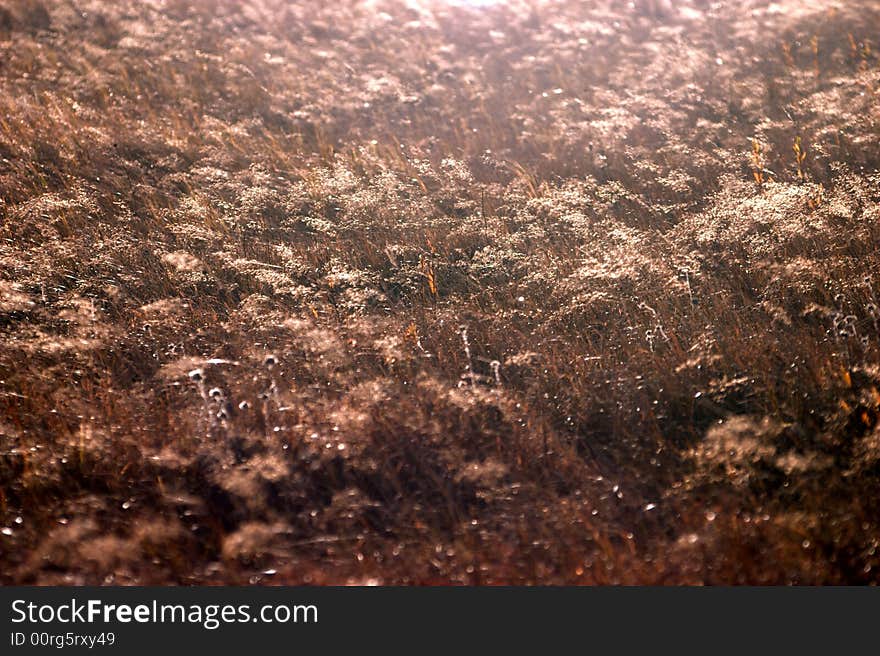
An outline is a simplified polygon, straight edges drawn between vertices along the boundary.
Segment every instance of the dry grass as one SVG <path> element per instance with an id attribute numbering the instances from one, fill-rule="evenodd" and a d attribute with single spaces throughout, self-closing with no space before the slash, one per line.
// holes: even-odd
<path id="1" fill-rule="evenodd" d="M 0 11 L 0 583 L 873 583 L 880 573 L 879 283 L 880 187 L 878 8 L 871 1 L 617 2 L 517 2 L 474 9 L 442 2 L 145 1 L 129 6 L 93 0 L 6 0 Z"/>

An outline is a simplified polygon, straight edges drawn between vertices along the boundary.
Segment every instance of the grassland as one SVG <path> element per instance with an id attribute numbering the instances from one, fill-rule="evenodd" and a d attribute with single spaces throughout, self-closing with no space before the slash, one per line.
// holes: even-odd
<path id="1" fill-rule="evenodd" d="M 867 0 L 638 3 L 535 0 L 471 7 L 459 2 L 220 0 L 112 2 L 3 0 L 0 17 L 0 584 L 876 583 L 880 574 L 880 309 L 880 60 L 880 6 Z"/>

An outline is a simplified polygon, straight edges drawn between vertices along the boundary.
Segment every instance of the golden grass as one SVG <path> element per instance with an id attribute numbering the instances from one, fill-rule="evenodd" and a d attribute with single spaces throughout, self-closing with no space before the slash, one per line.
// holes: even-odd
<path id="1" fill-rule="evenodd" d="M 201 0 L 144 2 L 130 8 L 96 0 L 12 1 L 0 8 L 0 572 L 1 583 L 466 583 L 874 583 L 877 579 L 880 384 L 878 286 L 880 162 L 876 9 L 871 2 L 714 3 L 520 2 L 474 10 L 444 4 Z"/>

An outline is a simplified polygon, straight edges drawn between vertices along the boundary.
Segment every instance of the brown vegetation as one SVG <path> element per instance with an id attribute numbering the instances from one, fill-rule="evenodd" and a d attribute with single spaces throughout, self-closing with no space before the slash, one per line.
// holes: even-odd
<path id="1" fill-rule="evenodd" d="M 0 15 L 0 583 L 22 583 L 870 583 L 880 576 L 880 390 L 880 261 L 880 66 L 876 52 L 880 7 L 866 0 L 827 2 L 511 2 L 470 8 L 463 2 L 225 0 L 112 2 L 5 0 Z"/>

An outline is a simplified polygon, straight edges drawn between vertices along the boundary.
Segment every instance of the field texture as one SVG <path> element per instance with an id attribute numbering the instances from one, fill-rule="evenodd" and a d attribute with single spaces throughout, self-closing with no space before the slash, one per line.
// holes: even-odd
<path id="1" fill-rule="evenodd" d="M 2 1 L 0 5 L 0 584 L 121 584 L 876 583 L 880 577 L 880 256 L 880 5 L 875 1 L 753 0 L 710 2 L 356 0 Z"/>

